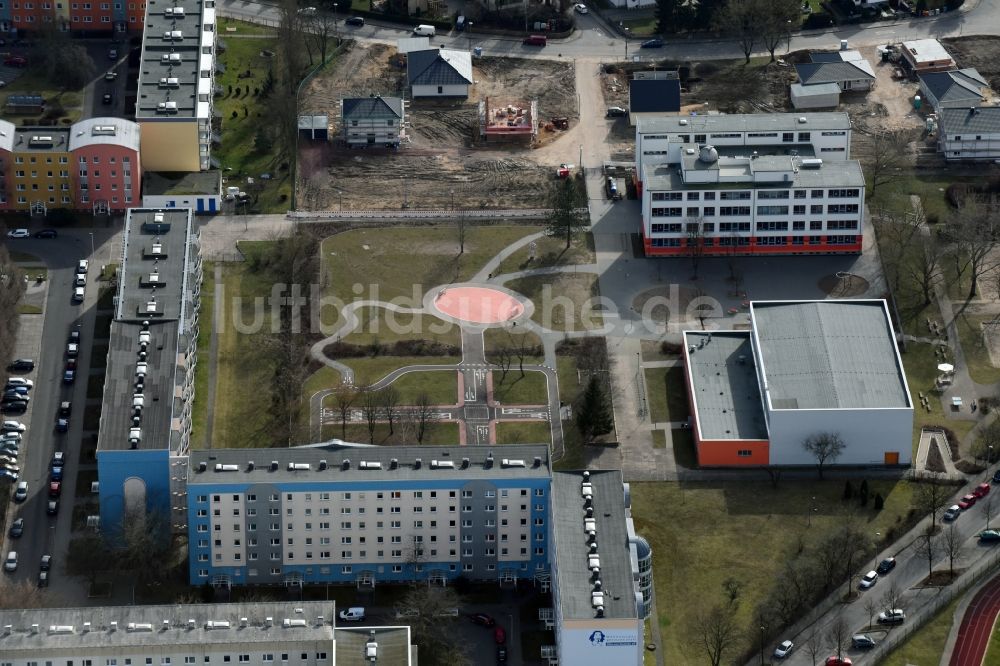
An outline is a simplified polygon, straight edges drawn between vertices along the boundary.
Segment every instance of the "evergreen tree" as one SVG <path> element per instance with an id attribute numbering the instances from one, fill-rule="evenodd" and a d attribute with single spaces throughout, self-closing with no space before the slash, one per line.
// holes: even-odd
<path id="1" fill-rule="evenodd" d="M 566 178 L 557 185 L 552 196 L 549 215 L 547 219 L 548 227 L 548 235 L 557 236 L 565 235 L 567 250 L 570 246 L 574 235 L 578 229 L 587 223 L 585 216 L 581 214 L 577 199 L 577 186 L 573 178 Z"/>
<path id="2" fill-rule="evenodd" d="M 853 487 L 849 479 L 845 482 L 845 486 L 842 499 L 846 501 L 850 500 L 853 496 Z"/>
<path id="3" fill-rule="evenodd" d="M 860 486 L 859 493 L 859 497 L 861 506 L 863 507 L 867 506 L 868 501 L 869 497 L 869 488 L 866 480 L 863 480 Z"/>
<path id="4" fill-rule="evenodd" d="M 598 436 L 611 432 L 613 427 L 613 420 L 606 395 L 600 382 L 596 376 L 591 376 L 586 388 L 579 402 L 575 416 L 576 424 L 584 443 L 589 444 Z"/>
<path id="5" fill-rule="evenodd" d="M 877 511 L 881 511 L 884 505 L 884 501 L 883 497 L 880 493 L 876 493 L 874 500 L 874 509 Z"/>
<path id="6" fill-rule="evenodd" d="M 694 15 L 691 4 L 683 0 L 657 0 L 656 16 L 657 20 L 656 33 L 678 32 L 692 26 Z"/>

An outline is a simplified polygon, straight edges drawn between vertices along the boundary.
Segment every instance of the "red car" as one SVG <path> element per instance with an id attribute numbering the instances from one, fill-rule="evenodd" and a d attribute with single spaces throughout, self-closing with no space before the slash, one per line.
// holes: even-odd
<path id="1" fill-rule="evenodd" d="M 57 481 L 51 481 L 49 484 L 49 488 L 48 492 L 49 496 L 55 498 L 60 496 L 61 492 L 61 482 Z"/>
<path id="2" fill-rule="evenodd" d="M 10 66 L 21 67 L 25 67 L 28 63 L 26 58 L 19 56 L 7 56 L 4 60 L 4 65 Z"/>
<path id="3" fill-rule="evenodd" d="M 958 502 L 958 506 L 963 510 L 966 510 L 972 507 L 976 502 L 977 496 L 973 494 L 967 494 Z"/>
<path id="4" fill-rule="evenodd" d="M 849 657 L 845 656 L 841 657 L 835 655 L 827 658 L 825 662 L 825 666 L 852 666 L 852 661 Z"/>
<path id="5" fill-rule="evenodd" d="M 506 642 L 506 637 L 505 630 L 500 626 L 496 626 L 494 630 L 494 637 L 496 644 L 501 645 Z"/>
<path id="6" fill-rule="evenodd" d="M 974 489 L 972 493 L 975 497 L 980 498 L 984 497 L 986 495 L 990 493 L 991 487 L 989 483 L 984 482 L 980 484 Z"/>

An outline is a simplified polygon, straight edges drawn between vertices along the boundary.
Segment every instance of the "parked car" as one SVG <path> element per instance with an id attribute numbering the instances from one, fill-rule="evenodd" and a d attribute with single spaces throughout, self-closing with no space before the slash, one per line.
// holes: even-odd
<path id="1" fill-rule="evenodd" d="M 496 624 L 493 617 L 484 613 L 476 613 L 468 616 L 471 621 L 475 624 L 487 627 L 492 627 Z"/>
<path id="2" fill-rule="evenodd" d="M 589 11 L 586 5 L 581 3 L 574 4 L 574 11 L 580 14 L 588 14 Z"/>
<path id="3" fill-rule="evenodd" d="M 9 536 L 12 538 L 19 538 L 23 536 L 24 530 L 24 518 L 17 518 L 11 525 L 9 532 Z"/>
<path id="4" fill-rule="evenodd" d="M 4 389 L 4 392 L 13 392 L 14 394 L 27 396 L 29 393 L 29 387 L 23 385 L 17 384 L 7 384 Z"/>
<path id="5" fill-rule="evenodd" d="M 49 486 L 48 493 L 50 498 L 58 498 L 61 494 L 61 481 L 50 481 Z"/>
<path id="6" fill-rule="evenodd" d="M 40 571 L 48 571 L 51 566 L 51 555 L 46 554 L 42 556 L 40 562 Z"/>
<path id="7" fill-rule="evenodd" d="M 827 658 L 825 662 L 825 666 L 852 666 L 853 662 L 850 658 L 851 657 L 834 655 Z"/>
<path id="8" fill-rule="evenodd" d="M 75 381 L 75 370 L 68 369 L 64 371 L 63 380 L 63 384 L 73 384 Z"/>
<path id="9" fill-rule="evenodd" d="M 886 611 L 880 612 L 877 619 L 878 623 L 883 624 L 898 624 L 905 621 L 905 612 L 901 609 L 892 609 Z"/>
<path id="10" fill-rule="evenodd" d="M 13 573 L 12 572 L 16 571 L 18 564 L 18 555 L 16 551 L 10 551 L 7 556 L 4 562 L 4 571 Z"/>
<path id="11" fill-rule="evenodd" d="M 58 466 L 53 466 L 50 472 L 50 477 L 52 480 L 61 481 L 63 476 L 64 467 L 60 465 Z"/>
<path id="12" fill-rule="evenodd" d="M 65 462 L 65 452 L 58 451 L 54 452 L 52 460 L 50 462 L 50 466 L 54 468 L 64 466 Z"/>
<path id="13" fill-rule="evenodd" d="M 0 426 L 0 431 L 7 432 L 24 433 L 26 430 L 26 425 L 16 420 L 5 420 Z"/>
<path id="14" fill-rule="evenodd" d="M 85 287 L 74 287 L 72 295 L 72 301 L 75 303 L 79 303 L 83 302 L 85 295 Z"/>
<path id="15" fill-rule="evenodd" d="M 1000 483 L 1000 469 L 998 469 L 994 474 L 992 478 L 992 483 Z"/>
<path id="16" fill-rule="evenodd" d="M 55 229 L 44 229 L 36 232 L 33 236 L 37 239 L 50 239 L 57 238 L 58 234 Z"/>
<path id="17" fill-rule="evenodd" d="M 994 529 L 981 531 L 978 536 L 981 542 L 988 542 L 990 543 L 1000 541 L 1000 530 L 995 530 Z"/>
<path id="18" fill-rule="evenodd" d="M 107 105 L 111 105 L 113 102 L 113 93 L 104 93 L 102 96 L 102 104 Z"/>
<path id="19" fill-rule="evenodd" d="M 7 402 L 0 402 L 0 410 L 3 414 L 20 415 L 24 414 L 27 410 L 28 403 L 25 401 L 9 401 Z"/>
<path id="20" fill-rule="evenodd" d="M 37 584 L 39 588 L 47 587 L 49 583 L 49 571 L 40 571 L 38 575 L 38 579 Z"/>
<path id="21" fill-rule="evenodd" d="M 118 50 L 115 48 L 111 48 L 108 52 L 108 59 L 111 60 L 117 60 L 118 56 Z"/>
<path id="22" fill-rule="evenodd" d="M 27 393 L 23 393 L 15 389 L 11 389 L 9 390 L 4 390 L 0 395 L 0 400 L 9 401 L 20 401 L 29 402 L 31 398 Z M 24 388 L 23 386 L 18 388 Z"/>
<path id="23" fill-rule="evenodd" d="M 875 570 L 871 570 L 863 576 L 860 582 L 859 587 L 862 589 L 868 589 L 875 585 L 879 577 L 879 573 Z"/>
<path id="24" fill-rule="evenodd" d="M 606 117 L 622 117 L 627 116 L 627 110 L 622 107 L 617 106 L 607 107 L 606 113 Z"/>
<path id="25" fill-rule="evenodd" d="M 890 572 L 895 568 L 897 563 L 895 557 L 889 557 L 882 560 L 879 564 L 876 570 L 881 576 Z"/>
<path id="26" fill-rule="evenodd" d="M 547 43 L 547 37 L 544 35 L 530 35 L 524 38 L 522 42 L 523 45 L 536 46 L 544 47 Z"/>
<path id="27" fill-rule="evenodd" d="M 654 38 L 645 41 L 641 43 L 640 48 L 660 48 L 664 46 L 664 41 L 659 38 Z"/>
<path id="28" fill-rule="evenodd" d="M 856 635 L 852 637 L 852 646 L 856 649 L 868 649 L 872 648 L 876 645 L 876 641 L 866 634 Z"/>
<path id="29" fill-rule="evenodd" d="M 60 403 L 59 411 L 58 412 L 59 416 L 68 417 L 71 415 L 72 407 L 72 403 L 69 401 L 64 401 Z"/>
<path id="30" fill-rule="evenodd" d="M 0 470 L 0 480 L 4 480 L 12 482 L 16 482 L 19 477 L 18 473 L 13 472 L 6 470 Z"/>
<path id="31" fill-rule="evenodd" d="M 349 26 L 362 27 L 365 25 L 365 20 L 363 17 L 353 16 L 345 19 L 344 23 Z"/>
<path id="32" fill-rule="evenodd" d="M 349 622 L 362 621 L 365 617 L 365 611 L 364 607 L 350 607 L 339 612 L 338 616 L 342 621 Z"/>
<path id="33" fill-rule="evenodd" d="M 784 659 L 791 653 L 794 647 L 794 643 L 789 640 L 785 640 L 776 647 L 773 654 L 774 658 L 779 659 Z"/>
<path id="34" fill-rule="evenodd" d="M 27 228 L 18 228 L 12 230 L 7 233 L 7 238 L 14 239 L 27 238 L 31 236 Z"/>
<path id="35" fill-rule="evenodd" d="M 117 78 L 118 74 L 115 70 L 109 70 L 104 76 L 105 81 L 113 81 Z"/>
<path id="36" fill-rule="evenodd" d="M 316 7 L 305 7 L 298 10 L 298 14 L 305 16 L 309 16 L 316 15 L 317 11 Z"/>
<path id="37" fill-rule="evenodd" d="M 46 509 L 46 513 L 50 516 L 54 516 L 58 514 L 59 506 L 59 500 L 52 499 L 47 502 Z"/>
<path id="38" fill-rule="evenodd" d="M 977 498 L 974 494 L 966 494 L 960 500 L 957 505 L 963 511 L 968 509 L 975 505 Z"/>
<path id="39" fill-rule="evenodd" d="M 496 626 L 494 629 L 494 640 L 497 645 L 503 645 L 506 641 L 506 634 L 504 628 L 500 626 Z"/>
<path id="40" fill-rule="evenodd" d="M 27 66 L 28 62 L 26 58 L 20 56 L 8 55 L 4 60 L 3 64 L 7 66 L 18 67 L 23 67 Z"/>
<path id="41" fill-rule="evenodd" d="M 973 490 L 972 494 L 978 498 L 981 498 L 990 493 L 991 488 L 989 483 L 985 482 L 980 484 Z"/>
<path id="42" fill-rule="evenodd" d="M 14 497 L 14 501 L 19 503 L 23 502 L 27 499 L 28 495 L 28 484 L 26 481 L 22 481 L 17 484 L 15 491 Z"/>
<path id="43" fill-rule="evenodd" d="M 29 372 L 33 370 L 35 365 L 33 359 L 22 358 L 13 360 L 8 366 L 8 370 L 16 372 Z"/>
<path id="44" fill-rule="evenodd" d="M 960 516 L 962 510 L 960 506 L 956 504 L 949 507 L 943 514 L 943 521 L 948 522 L 954 521 L 956 519 Z"/>
<path id="45" fill-rule="evenodd" d="M 76 273 L 80 273 L 85 274 L 88 272 L 89 264 L 89 260 L 82 259 L 78 261 L 78 265 L 76 269 Z"/>
<path id="46" fill-rule="evenodd" d="M 26 378 L 18 377 L 11 377 L 7 379 L 7 386 L 24 386 L 28 388 L 33 388 L 34 384 L 32 380 Z"/>
<path id="47" fill-rule="evenodd" d="M 71 357 L 77 357 L 79 353 L 79 346 L 77 343 L 69 342 L 66 347 L 66 356 Z"/>

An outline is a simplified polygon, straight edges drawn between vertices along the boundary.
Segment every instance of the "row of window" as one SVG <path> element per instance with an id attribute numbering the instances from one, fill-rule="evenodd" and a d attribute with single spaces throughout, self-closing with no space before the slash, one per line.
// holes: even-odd
<path id="1" fill-rule="evenodd" d="M 314 501 L 314 494 L 319 501 L 330 501 L 334 498 L 344 501 L 349 501 L 355 498 L 360 501 L 365 500 L 367 496 L 365 492 L 354 493 L 350 492 L 336 493 L 322 492 L 320 493 L 286 493 L 286 501 L 291 502 L 298 500 L 309 502 Z M 402 491 L 387 492 L 374 492 L 375 500 L 384 500 L 387 494 L 390 499 L 397 500 L 402 499 Z M 425 491 L 411 491 L 412 499 L 423 499 Z M 491 489 L 484 491 L 483 497 L 492 498 L 496 496 L 496 491 Z M 197 495 L 197 503 L 208 503 L 208 495 Z M 254 502 L 258 499 L 256 494 L 251 493 L 246 495 L 246 502 Z M 280 494 L 274 493 L 268 496 L 268 501 L 275 502 L 280 500 Z M 540 497 L 544 496 L 544 488 L 535 488 L 533 496 Z M 461 494 L 462 498 L 473 498 L 473 491 L 463 490 Z M 239 494 L 232 494 L 231 497 L 233 502 L 241 502 L 243 497 Z M 214 503 L 223 501 L 221 494 L 215 494 L 211 496 Z M 426 491 L 430 499 L 436 499 L 439 491 Z M 509 497 L 509 489 L 500 489 L 500 497 Z M 457 491 L 448 491 L 447 497 L 454 499 L 457 495 Z M 520 496 L 524 497 L 528 496 L 528 489 L 519 489 Z"/>
<path id="2" fill-rule="evenodd" d="M 338 559 L 345 560 L 354 559 L 354 550 L 341 550 Z M 391 548 L 389 558 L 400 559 L 404 557 L 404 550 Z M 268 559 L 272 561 L 281 561 L 283 557 L 282 553 L 276 552 L 270 552 Z M 332 558 L 332 551 L 319 551 L 319 560 L 328 560 Z M 482 554 L 489 557 L 496 556 L 496 549 L 492 547 L 485 547 Z M 473 548 L 463 548 L 461 557 L 474 557 Z M 412 553 L 419 557 L 424 556 L 425 550 L 421 548 L 406 553 L 407 558 Z M 362 560 L 368 560 L 368 550 L 360 550 L 357 557 Z M 199 553 L 197 562 L 208 562 L 209 558 L 207 553 Z M 247 557 L 247 561 L 256 561 L 260 559 L 258 553 L 252 552 Z M 237 552 L 230 555 L 234 561 L 242 561 L 242 553 Z M 501 546 L 501 556 L 510 556 L 510 548 Z M 304 560 L 314 560 L 314 551 L 306 551 Z M 438 549 L 428 549 L 429 557 L 433 558 L 438 557 Z M 376 559 L 382 559 L 386 557 L 384 550 L 376 550 Z M 215 561 L 221 563 L 224 557 L 224 553 L 215 553 Z M 527 547 L 520 547 L 519 554 L 526 558 L 528 551 Z M 456 557 L 457 549 L 448 549 L 448 557 L 452 558 Z M 289 552 L 283 556 L 289 560 L 295 560 L 295 552 Z M 543 554 L 543 549 L 539 547 L 535 549 L 536 555 Z M 536 542 L 544 542 L 544 537 L 536 535 Z"/>
<path id="3" fill-rule="evenodd" d="M 822 245 L 825 241 L 827 245 L 853 245 L 860 242 L 860 237 L 853 235 L 830 235 L 826 236 L 811 236 L 807 237 L 799 236 L 756 237 L 756 246 L 816 245 Z M 750 237 L 720 237 L 700 239 L 702 247 L 716 247 L 750 246 Z M 649 238 L 651 247 L 680 247 L 695 246 L 698 239 L 674 238 Z"/>
<path id="4" fill-rule="evenodd" d="M 815 198 L 858 198 L 860 194 L 860 188 L 835 188 L 827 190 L 822 189 L 770 190 L 757 190 L 757 200 L 763 200 L 788 199 L 790 195 L 796 199 Z M 717 193 L 712 191 L 704 192 L 693 191 L 687 192 L 673 191 L 669 192 L 651 192 L 651 201 L 697 201 L 701 200 L 714 201 Z M 720 200 L 749 200 L 751 196 L 751 190 L 739 190 L 737 191 L 727 191 L 718 193 Z"/>
<path id="5" fill-rule="evenodd" d="M 462 571 L 466 573 L 474 572 L 475 566 L 471 563 L 462 563 Z M 403 572 L 403 565 L 395 564 L 391 566 L 391 573 L 398 574 Z M 270 576 L 280 576 L 282 572 L 281 567 L 272 567 L 269 571 Z M 259 577 L 259 570 L 255 568 L 248 568 L 247 573 L 248 577 Z M 344 565 L 341 569 L 341 574 L 346 575 L 352 574 L 352 565 Z M 197 576 L 201 578 L 206 578 L 210 575 L 208 569 L 198 569 Z M 496 563 L 487 563 L 484 568 L 488 572 L 496 571 Z M 319 567 L 319 575 L 330 575 L 330 567 Z M 413 571 L 418 574 L 425 568 L 420 564 L 413 564 Z M 458 564 L 449 564 L 447 569 L 451 572 L 458 572 Z M 543 570 L 547 567 L 542 561 L 536 564 L 536 570 Z M 314 573 L 312 567 L 305 567 L 305 576 L 310 576 Z M 518 567 L 520 571 L 527 571 L 527 563 L 521 563 Z M 544 554 L 544 549 L 539 549 L 542 555 Z M 72 666 L 72 662 L 68 665 Z"/>

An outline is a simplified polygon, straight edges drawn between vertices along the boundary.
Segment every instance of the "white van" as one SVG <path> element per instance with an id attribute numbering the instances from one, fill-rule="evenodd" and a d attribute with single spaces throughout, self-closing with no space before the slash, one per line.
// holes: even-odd
<path id="1" fill-rule="evenodd" d="M 436 32 L 435 26 L 422 24 L 418 25 L 413 29 L 412 34 L 416 36 L 426 36 L 431 37 L 435 36 Z"/>
<path id="2" fill-rule="evenodd" d="M 365 609 L 362 607 L 351 607 L 340 611 L 339 618 L 343 621 L 349 622 L 356 621 L 362 621 L 365 617 Z"/>

